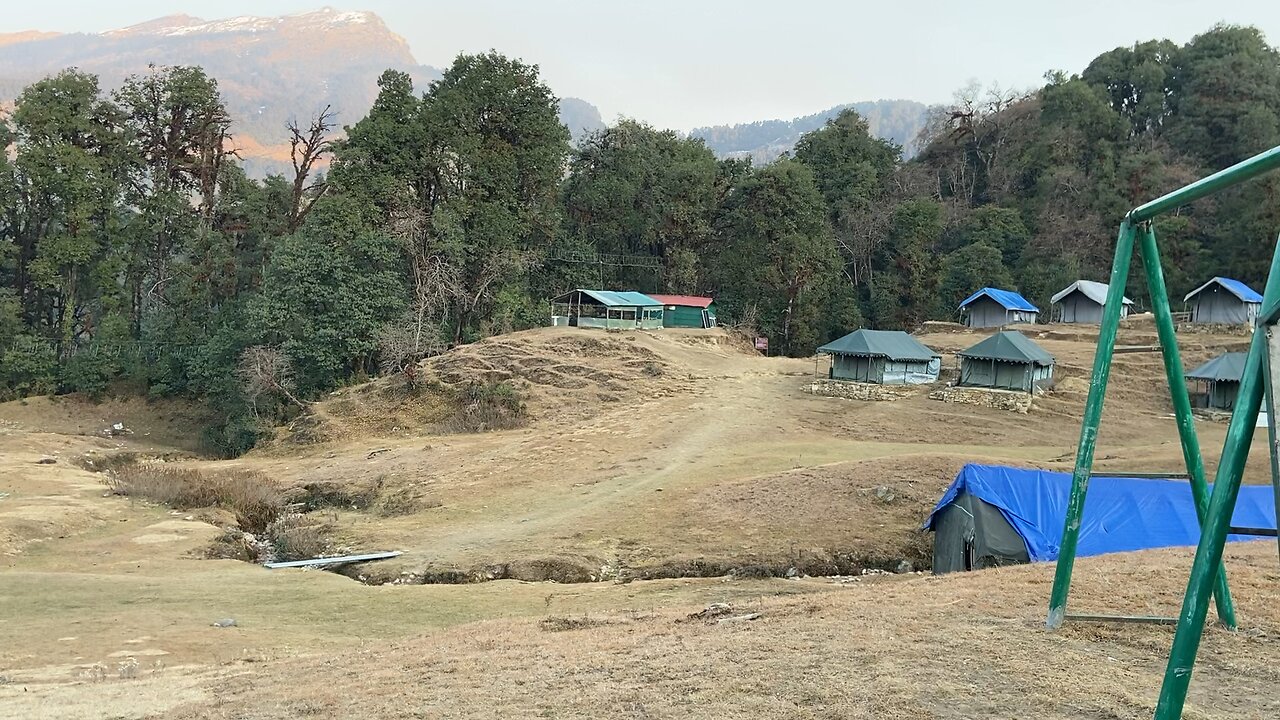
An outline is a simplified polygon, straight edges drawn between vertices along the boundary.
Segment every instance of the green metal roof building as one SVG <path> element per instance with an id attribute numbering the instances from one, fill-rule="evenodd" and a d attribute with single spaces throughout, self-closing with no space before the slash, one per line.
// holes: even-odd
<path id="1" fill-rule="evenodd" d="M 1218 356 L 1185 374 L 1186 379 L 1195 383 L 1200 391 L 1192 393 L 1192 399 L 1198 406 L 1215 409 L 1230 410 L 1234 408 L 1234 404 L 1244 369 L 1246 352 L 1230 352 Z"/>
<path id="2" fill-rule="evenodd" d="M 552 299 L 552 310 L 551 325 L 556 326 L 591 327 L 610 329 L 659 329 L 663 327 L 663 304 L 640 292 L 620 292 L 584 289 L 576 289 Z"/>
<path id="3" fill-rule="evenodd" d="M 716 310 L 714 301 L 711 297 L 683 295 L 648 294 L 652 298 L 664 305 L 663 326 L 670 328 L 712 328 L 717 326 Z"/>
<path id="4" fill-rule="evenodd" d="M 1017 331 L 1001 331 L 957 354 L 961 360 L 960 385 L 964 386 L 1032 392 L 1049 384 L 1053 376 L 1054 357 Z"/>
<path id="5" fill-rule="evenodd" d="M 832 355 L 832 362 L 829 378 L 881 384 L 925 384 L 937 381 L 942 357 L 905 332 L 861 329 L 816 349 L 818 353 Z"/>

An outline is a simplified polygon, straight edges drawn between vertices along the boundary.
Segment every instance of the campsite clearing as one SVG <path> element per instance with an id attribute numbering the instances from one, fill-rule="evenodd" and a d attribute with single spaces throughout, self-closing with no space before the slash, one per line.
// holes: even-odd
<path id="1" fill-rule="evenodd" d="M 443 433 L 432 397 L 407 395 L 386 380 L 337 392 L 267 446 L 235 461 L 184 460 L 182 408 L 129 404 L 128 435 L 102 437 L 110 412 L 69 399 L 0 405 L 0 553 L 0 676 L 0 717 L 169 717 L 287 717 L 493 716 L 554 707 L 556 716 L 730 716 L 938 717 L 1054 715 L 1140 717 L 1153 699 L 1167 638 L 1160 629 L 1071 628 L 1055 635 L 1041 629 L 1050 568 L 1033 566 L 944 578 L 872 575 L 860 580 L 753 578 L 927 565 L 929 538 L 917 528 L 960 467 L 974 461 L 1068 470 L 1095 341 L 1086 326 L 1021 327 L 1056 360 L 1056 385 L 1026 416 L 929 400 L 924 391 L 893 403 L 866 403 L 809 396 L 816 361 L 759 357 L 720 330 L 629 332 L 548 328 L 498 337 L 459 348 L 424 364 L 422 377 L 447 384 L 480 377 L 507 381 L 521 392 L 530 417 L 527 427 L 481 434 Z M 215 513 L 174 511 L 111 495 L 81 461 L 127 452 L 169 458 L 167 465 L 204 472 L 253 471 L 332 503 L 318 509 L 335 550 L 404 550 L 394 559 L 352 568 L 375 588 L 324 571 L 266 570 L 248 563 L 200 558 L 226 518 Z M 1278 575 L 1273 544 L 1230 548 L 1229 571 L 1248 632 L 1211 641 L 1218 660 L 1197 671 L 1231 684 L 1197 683 L 1196 708 L 1207 718 L 1262 713 L 1268 694 L 1249 694 L 1278 665 L 1276 621 L 1265 606 Z M 1180 456 L 1157 355 L 1118 356 L 1099 447 L 1099 470 L 1178 470 Z M 1173 612 L 1190 554 L 1165 552 L 1082 560 L 1073 601 L 1081 610 Z M 944 373 L 986 332 L 938 327 L 917 339 L 941 354 Z M 1245 344 L 1246 337 L 1197 333 L 1180 338 L 1189 367 Z M 675 621 L 718 601 L 760 619 L 708 625 Z M 1120 335 L 1123 344 L 1153 344 L 1154 333 L 1134 317 Z M 1212 468 L 1225 425 L 1197 424 Z M 1259 444 L 1250 460 L 1249 482 L 1268 482 L 1266 453 Z M 403 584 L 508 577 L 485 583 L 407 586 Z M 1125 668 L 1112 685 L 1093 686 L 1112 667 Z M 377 511 L 386 497 L 405 502 L 396 514 Z M 939 708 L 931 696 L 950 697 L 956 709 Z"/>

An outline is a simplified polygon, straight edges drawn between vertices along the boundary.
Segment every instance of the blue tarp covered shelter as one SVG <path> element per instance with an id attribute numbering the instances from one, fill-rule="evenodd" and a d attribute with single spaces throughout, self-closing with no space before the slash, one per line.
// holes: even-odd
<path id="1" fill-rule="evenodd" d="M 1013 323 L 1035 323 L 1039 310 L 1021 295 L 1014 291 L 985 287 L 966 298 L 958 307 L 967 325 L 975 328 L 998 327 Z"/>
<path id="2" fill-rule="evenodd" d="M 1025 562 L 1053 561 L 1057 558 L 1072 478 L 1068 473 L 971 464 L 965 466 L 947 489 L 926 522 L 924 528 L 935 531 L 934 572 L 945 572 Z M 1077 553 L 1082 556 L 1173 546 L 1192 546 L 1199 542 L 1200 530 L 1188 481 L 1098 477 L 1090 482 Z M 1236 527 L 1276 528 L 1275 496 L 1271 486 L 1242 486 L 1232 523 Z M 1231 535 L 1230 541 L 1249 540 L 1249 536 Z"/>

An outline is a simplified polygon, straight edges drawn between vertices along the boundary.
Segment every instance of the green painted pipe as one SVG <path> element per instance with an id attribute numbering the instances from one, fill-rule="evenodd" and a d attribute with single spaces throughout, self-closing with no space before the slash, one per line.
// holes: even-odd
<path id="1" fill-rule="evenodd" d="M 1145 223 L 1139 231 L 1140 248 L 1172 401 L 1186 469 L 1200 524 L 1203 526 L 1208 502 L 1209 491 L 1206 485 L 1203 460 L 1187 388 L 1159 254 L 1155 230 L 1150 223 Z M 1224 568 L 1219 567 L 1215 586 L 1214 595 L 1220 621 L 1230 629 L 1236 629 L 1236 619 Z"/>
<path id="2" fill-rule="evenodd" d="M 1280 145 L 1243 161 L 1142 205 L 1132 210 L 1128 217 L 1132 223 L 1137 224 L 1233 185 L 1280 167 Z"/>
<path id="3" fill-rule="evenodd" d="M 1187 691 L 1203 631 L 1216 571 L 1221 565 L 1223 552 L 1264 393 L 1264 357 L 1268 350 L 1265 331 L 1259 328 L 1254 331 L 1218 468 L 1208 509 L 1196 553 L 1155 714 L 1155 720 L 1177 720 L 1181 719 Z M 1273 255 L 1264 295 L 1264 307 L 1280 300 L 1280 240 Z"/>
<path id="4" fill-rule="evenodd" d="M 1071 493 L 1066 511 L 1066 518 L 1057 561 L 1046 625 L 1051 629 L 1060 627 L 1064 620 L 1072 573 L 1078 545 L 1080 524 L 1096 447 L 1097 435 L 1102 413 L 1132 254 L 1135 234 L 1135 226 L 1126 217 L 1119 229 L 1109 287 L 1101 324 L 1076 456 Z"/>

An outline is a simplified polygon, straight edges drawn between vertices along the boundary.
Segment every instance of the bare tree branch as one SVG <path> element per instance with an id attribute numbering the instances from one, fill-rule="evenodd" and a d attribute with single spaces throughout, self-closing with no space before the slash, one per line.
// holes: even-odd
<path id="1" fill-rule="evenodd" d="M 328 185 L 322 176 L 312 178 L 315 168 L 334 147 L 330 134 L 334 127 L 334 113 L 328 104 L 309 124 L 305 131 L 301 129 L 296 120 L 290 120 L 287 125 L 290 135 L 291 160 L 294 174 L 288 223 L 290 233 L 299 227 L 316 202 L 327 190 Z"/>
<path id="2" fill-rule="evenodd" d="M 256 414 L 257 399 L 265 394 L 278 393 L 303 410 L 308 407 L 308 403 L 298 399 L 292 392 L 296 389 L 292 365 L 288 358 L 280 349 L 263 346 L 252 346 L 243 351 L 236 373 L 242 388 L 254 408 Z"/>

